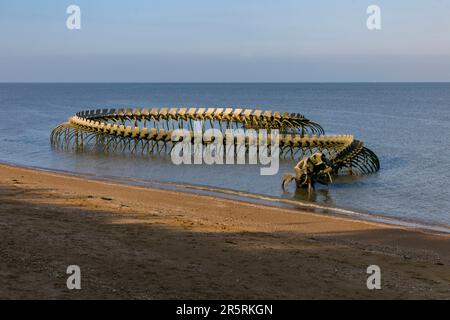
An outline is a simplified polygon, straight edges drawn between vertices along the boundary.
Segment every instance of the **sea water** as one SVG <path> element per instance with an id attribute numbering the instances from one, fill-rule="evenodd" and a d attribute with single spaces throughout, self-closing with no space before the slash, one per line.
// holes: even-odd
<path id="1" fill-rule="evenodd" d="M 286 199 L 351 210 L 398 219 L 446 226 L 450 226 L 450 83 L 283 83 L 171 84 L 49 84 L 0 84 L 0 161 L 49 169 L 121 179 L 137 179 L 141 181 L 157 181 L 219 188 Z M 378 155 L 381 162 L 381 169 L 378 173 L 361 177 L 339 177 L 330 186 L 320 186 L 311 196 L 303 191 L 283 193 L 280 186 L 281 177 L 284 173 L 293 171 L 294 161 L 281 161 L 279 174 L 272 176 L 260 176 L 259 166 L 239 165 L 219 165 L 215 166 L 197 165 L 173 165 L 169 157 L 95 153 L 91 152 L 78 153 L 56 150 L 51 147 L 49 137 L 52 128 L 80 110 L 119 107 L 153 107 L 172 106 L 241 107 L 302 113 L 308 118 L 322 125 L 327 134 L 352 134 Z"/>

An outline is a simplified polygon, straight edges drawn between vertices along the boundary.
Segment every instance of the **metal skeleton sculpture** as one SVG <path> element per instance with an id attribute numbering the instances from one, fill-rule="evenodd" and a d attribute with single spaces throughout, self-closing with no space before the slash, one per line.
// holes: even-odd
<path id="1" fill-rule="evenodd" d="M 63 123 L 54 128 L 51 134 L 51 142 L 54 147 L 83 149 L 95 147 L 111 152 L 118 151 L 125 152 L 158 153 L 170 151 L 175 143 L 171 138 L 174 129 L 194 130 L 194 121 L 202 121 L 202 130 L 209 128 L 219 129 L 223 132 L 227 129 L 257 130 L 264 129 L 278 129 L 280 133 L 279 149 L 281 157 L 289 157 L 300 160 L 295 168 L 295 175 L 284 175 L 282 184 L 283 190 L 290 181 L 295 181 L 298 187 L 307 187 L 309 191 L 314 188 L 315 183 L 327 184 L 332 182 L 331 176 L 344 173 L 357 174 L 366 174 L 378 171 L 380 167 L 378 157 L 360 141 L 349 135 L 325 135 L 322 127 L 297 113 L 285 113 L 247 109 L 219 108 L 140 108 L 135 109 L 99 109 L 79 112 Z"/>

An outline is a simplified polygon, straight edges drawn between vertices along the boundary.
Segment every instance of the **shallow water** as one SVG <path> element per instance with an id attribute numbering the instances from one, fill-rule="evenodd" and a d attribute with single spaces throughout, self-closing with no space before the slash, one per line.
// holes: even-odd
<path id="1" fill-rule="evenodd" d="M 394 218 L 433 224 L 450 225 L 450 198 L 449 173 L 450 153 L 449 143 L 450 109 L 450 84 L 444 83 L 427 84 L 371 83 L 367 84 L 0 84 L 0 161 L 101 176 L 135 178 L 145 181 L 165 181 L 210 186 L 304 201 L 377 214 Z M 80 110 L 112 107 L 183 106 L 227 106 L 257 108 L 301 113 L 322 125 L 328 134 L 353 134 L 379 155 L 382 167 L 379 173 L 363 177 L 341 177 L 328 187 L 320 187 L 310 198 L 303 192 L 283 194 L 280 188 L 280 181 L 283 173 L 292 171 L 293 161 L 283 161 L 278 176 L 259 176 L 259 166 L 174 166 L 168 157 L 93 153 L 75 153 L 53 150 L 49 143 L 49 133 L 54 126 Z"/>

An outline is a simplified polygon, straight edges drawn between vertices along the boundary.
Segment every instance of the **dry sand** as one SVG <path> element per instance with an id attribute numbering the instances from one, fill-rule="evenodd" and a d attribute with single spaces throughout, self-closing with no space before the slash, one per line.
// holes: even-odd
<path id="1" fill-rule="evenodd" d="M 450 298 L 450 235 L 430 233 L 375 223 L 359 221 L 286 209 L 274 208 L 204 196 L 115 184 L 0 164 L 0 298 L 62 299 L 165 299 L 229 299 L 241 299 L 392 298 Z M 366 268 L 373 264 L 380 266 L 382 273 L 382 290 L 368 290 L 366 286 Z M 66 286 L 66 267 L 73 264 L 81 266 L 82 289 L 69 291 Z"/>

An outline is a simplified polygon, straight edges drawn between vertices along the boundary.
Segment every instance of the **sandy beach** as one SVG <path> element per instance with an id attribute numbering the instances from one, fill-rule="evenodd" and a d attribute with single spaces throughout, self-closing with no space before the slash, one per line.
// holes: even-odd
<path id="1" fill-rule="evenodd" d="M 430 232 L 287 209 L 275 208 L 206 196 L 117 184 L 0 164 L 0 299 L 281 299 L 389 299 L 450 298 L 450 235 Z M 82 290 L 68 290 L 66 286 L 66 267 L 77 264 L 82 269 Z M 382 273 L 382 290 L 368 290 L 366 286 L 367 275 L 366 270 L 369 265 L 379 265 Z"/>

